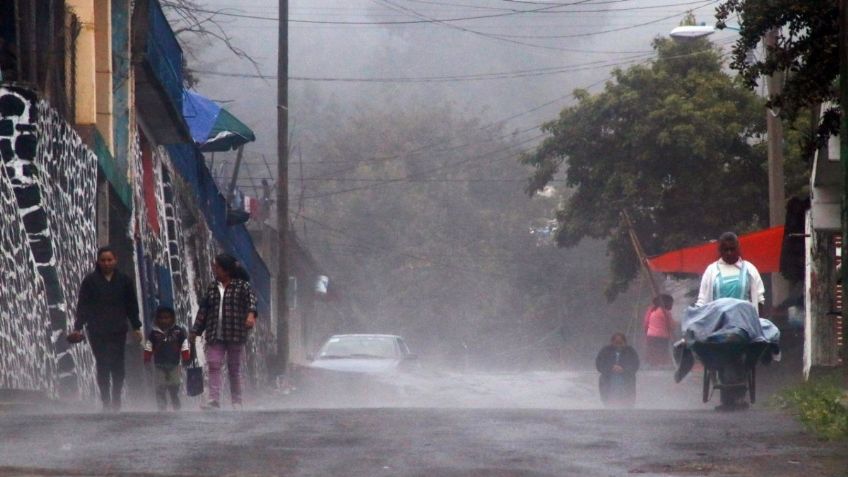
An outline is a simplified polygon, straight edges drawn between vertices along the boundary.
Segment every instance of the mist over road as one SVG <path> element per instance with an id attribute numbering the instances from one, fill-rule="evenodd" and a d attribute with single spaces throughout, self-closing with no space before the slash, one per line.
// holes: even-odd
<path id="1" fill-rule="evenodd" d="M 654 475 L 827 476 L 845 475 L 848 446 L 820 442 L 806 434 L 787 416 L 759 409 L 723 415 L 701 405 L 693 382 L 681 386 L 679 395 L 669 386 L 655 386 L 657 392 L 647 392 L 647 382 L 664 379 L 664 373 L 645 373 L 636 410 L 605 410 L 597 407 L 591 373 L 535 373 L 442 374 L 421 378 L 430 388 L 417 407 L 294 409 L 288 396 L 265 397 L 245 411 L 97 414 L 0 414 L 0 475 L 160 476 L 564 476 Z M 664 401 L 678 409 L 659 409 Z M 687 399 L 692 409 L 682 409 Z"/>

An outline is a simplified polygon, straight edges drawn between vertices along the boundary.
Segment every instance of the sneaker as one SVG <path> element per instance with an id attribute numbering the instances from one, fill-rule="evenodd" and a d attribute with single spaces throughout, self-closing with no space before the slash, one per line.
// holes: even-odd
<path id="1" fill-rule="evenodd" d="M 213 400 L 201 405 L 201 409 L 204 410 L 211 411 L 218 410 L 220 409 L 220 405 L 218 401 Z"/>
<path id="2" fill-rule="evenodd" d="M 244 410 L 243 409 L 243 404 L 240 402 L 233 402 L 232 405 L 233 410 L 238 411 Z"/>

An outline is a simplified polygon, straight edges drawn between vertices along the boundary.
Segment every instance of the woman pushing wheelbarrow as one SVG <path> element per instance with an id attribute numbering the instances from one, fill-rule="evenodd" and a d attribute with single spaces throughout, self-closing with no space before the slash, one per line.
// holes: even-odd
<path id="1" fill-rule="evenodd" d="M 738 237 L 732 233 L 725 233 L 718 240 L 719 260 L 709 265 L 702 277 L 698 299 L 695 306 L 689 307 L 682 322 L 683 340 L 677 343 L 675 356 L 679 356 L 679 366 L 675 374 L 675 379 L 678 383 L 690 372 L 696 356 L 704 367 L 703 390 L 703 402 L 709 401 L 713 391 L 718 389 L 721 403 L 716 410 L 733 410 L 748 408 L 747 395 L 751 403 L 756 401 L 755 371 L 758 360 L 768 365 L 774 355 L 779 356 L 779 330 L 769 321 L 761 318 L 764 300 L 764 286 L 757 268 L 751 263 L 741 258 Z"/>

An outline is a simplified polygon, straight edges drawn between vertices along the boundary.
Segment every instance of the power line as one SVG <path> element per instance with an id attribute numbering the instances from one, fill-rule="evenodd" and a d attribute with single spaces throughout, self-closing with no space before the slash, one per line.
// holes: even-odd
<path id="1" fill-rule="evenodd" d="M 512 149 L 516 146 L 523 144 L 542 138 L 546 134 L 541 134 L 501 149 L 484 154 L 468 157 L 456 162 L 446 164 L 398 178 L 392 179 L 377 183 L 372 183 L 360 186 L 309 195 L 304 195 L 302 199 L 315 199 L 328 197 L 341 194 L 370 189 L 382 185 L 408 182 L 412 179 L 423 175 L 432 173 L 463 165 L 473 161 L 487 158 L 494 154 Z M 507 154 L 509 155 L 494 159 L 495 161 L 515 157 L 515 154 Z M 520 154 L 528 151 L 525 150 L 518 153 Z"/>
<path id="2" fill-rule="evenodd" d="M 517 11 L 513 8 L 495 7 L 475 5 L 433 1 L 423 0 L 406 0 L 406 1 L 415 3 L 445 6 L 487 10 L 510 11 Z M 623 3 L 631 0 L 607 0 L 609 1 L 591 3 L 591 5 L 595 5 L 617 3 Z M 571 4 L 559 4 L 559 6 L 567 6 Z M 546 5 L 555 5 L 552 3 L 546 3 Z"/>
<path id="3" fill-rule="evenodd" d="M 546 6 L 533 9 L 523 10 L 515 9 L 492 14 L 480 15 L 473 15 L 449 18 L 423 18 L 415 20 L 380 21 L 337 21 L 327 20 L 289 19 L 289 23 L 321 24 L 338 25 L 403 25 L 436 23 L 470 21 L 535 13 L 561 14 L 580 13 L 612 13 L 622 11 L 635 11 L 691 5 L 701 3 L 705 0 L 699 0 L 652 6 L 648 6 L 608 9 L 582 10 L 556 10 L 560 8 L 588 3 L 592 0 L 581 0 L 576 2 L 568 3 L 545 4 Z M 238 13 L 226 11 L 228 9 L 210 10 L 196 7 L 195 12 L 204 13 L 229 17 L 278 22 L 280 20 L 275 16 L 254 15 L 243 13 Z"/>
<path id="4" fill-rule="evenodd" d="M 399 178 L 384 179 L 376 180 L 366 185 L 307 196 L 302 197 L 306 199 L 314 199 L 367 189 L 384 184 L 404 182 L 408 183 L 419 182 L 428 182 L 422 179 L 414 179 L 419 176 L 463 164 L 472 160 L 486 157 L 490 154 L 500 152 L 514 146 L 509 147 L 480 156 L 476 156 L 451 164 L 440 166 L 430 170 Z M 430 146 L 428 145 L 404 155 L 398 155 L 354 161 L 351 167 L 329 173 L 335 174 L 356 168 L 358 164 L 368 161 L 388 161 L 411 156 L 426 151 Z M 565 97 L 559 97 L 529 110 L 507 118 L 500 121 L 505 121 L 541 108 Z M 711 47 L 706 49 L 685 54 L 672 56 L 666 59 L 694 56 L 715 50 Z M 303 178 L 303 180 L 317 181 L 321 180 L 332 181 L 332 177 L 314 177 L 312 178 Z M 470 143 L 451 147 L 440 152 L 445 152 L 476 144 Z M 522 141 L 514 145 L 519 145 L 542 137 L 546 134 L 541 134 Z M 608 77 L 585 87 L 589 88 L 608 80 Z M 478 144 L 484 144 L 505 137 L 501 136 Z M 528 132 L 541 126 L 537 125 L 520 132 Z M 479 129 L 485 129 L 494 126 L 490 125 Z M 438 182 L 437 179 L 430 182 Z"/>
<path id="5" fill-rule="evenodd" d="M 289 76 L 289 80 L 300 81 L 327 82 L 376 83 L 434 83 L 474 81 L 523 78 L 560 74 L 626 64 L 653 56 L 653 51 L 648 54 L 641 54 L 623 58 L 625 61 L 600 60 L 581 64 L 504 72 L 446 76 L 412 77 L 325 77 Z M 277 79 L 277 75 L 270 75 L 243 73 L 233 73 L 208 70 L 192 70 L 197 73 L 225 77 L 264 79 Z"/>
<path id="6" fill-rule="evenodd" d="M 387 251 L 375 247 L 372 243 L 351 236 L 345 231 L 341 230 L 317 220 L 303 215 L 299 216 L 306 221 L 325 229 L 352 242 L 354 244 L 371 253 L 378 253 L 383 254 Z M 434 265 L 473 274 L 478 277 L 482 270 L 473 270 L 469 268 L 458 266 L 454 263 L 450 262 L 443 262 L 426 257 L 401 251 L 395 251 L 395 254 Z M 510 275 L 488 271 L 484 271 L 488 274 L 505 278 L 515 278 Z"/>
<path id="7" fill-rule="evenodd" d="M 524 42 L 501 35 L 491 34 L 456 25 L 430 17 L 410 8 L 399 5 L 389 0 L 374 0 L 375 2 L 383 5 L 392 10 L 408 14 L 423 21 L 425 20 L 452 29 L 494 40 L 507 43 L 535 48 L 548 50 L 567 51 L 565 48 Z M 664 20 L 660 19 L 654 21 L 617 29 L 614 31 L 621 31 L 634 28 Z M 703 5 L 687 11 L 693 11 L 707 5 Z M 669 18 L 686 13 L 685 11 L 669 17 Z M 709 0 L 709 3 L 715 3 L 721 0 Z M 705 0 L 698 0 L 702 2 Z"/>
<path id="8" fill-rule="evenodd" d="M 541 39 L 559 39 L 585 37 L 595 36 L 603 34 L 618 32 L 649 25 L 680 16 L 681 13 L 678 13 L 645 22 L 628 26 L 597 31 L 593 32 L 579 33 L 563 35 L 527 35 L 505 34 L 497 35 L 506 38 Z M 706 3 L 690 11 L 693 11 L 719 2 L 721 0 L 711 0 Z M 702 0 L 692 3 L 704 3 Z"/>
<path id="9" fill-rule="evenodd" d="M 353 25 L 404 25 L 411 24 L 432 23 L 432 21 L 416 20 L 394 21 L 331 21 L 299 19 L 294 19 L 288 18 L 289 23 L 328 24 Z M 495 14 L 479 15 L 441 19 L 437 21 L 449 22 L 466 21 L 509 16 L 539 12 L 559 8 L 563 5 L 551 5 L 529 10 L 517 10 Z M 198 8 L 193 11 L 224 16 L 279 22 L 279 18 L 265 16 L 233 13 L 227 12 L 223 9 L 217 11 Z M 580 0 L 572 4 L 580 4 L 591 0 Z"/>

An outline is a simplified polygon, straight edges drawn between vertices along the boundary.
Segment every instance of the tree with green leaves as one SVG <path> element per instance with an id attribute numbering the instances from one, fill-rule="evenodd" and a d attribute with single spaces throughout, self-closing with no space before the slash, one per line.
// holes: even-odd
<path id="1" fill-rule="evenodd" d="M 571 248 L 587 238 L 608 240 L 608 253 L 611 257 L 611 276 L 606 288 L 607 299 L 614 299 L 638 274 L 639 264 L 619 215 L 627 210 L 648 254 L 655 254 L 710 239 L 727 230 L 743 232 L 763 226 L 768 217 L 767 196 L 764 101 L 724 71 L 720 52 L 705 38 L 680 43 L 659 38 L 652 43 L 658 57 L 649 63 L 615 71 L 602 92 L 594 96 L 583 90 L 574 92 L 578 103 L 561 111 L 559 119 L 546 124 L 543 129 L 550 134 L 534 152 L 525 155 L 521 161 L 535 168 L 527 191 L 532 194 L 542 190 L 560 173 L 569 188 L 558 212 L 557 244 Z"/>
<path id="2" fill-rule="evenodd" d="M 769 105 L 793 122 L 800 112 L 823 103 L 829 103 L 835 105 L 825 110 L 818 127 L 820 137 L 825 138 L 839 130 L 838 92 L 836 84 L 839 73 L 839 15 L 838 2 L 818 0 L 803 1 L 791 0 L 727 0 L 717 8 L 717 27 L 722 28 L 729 23 L 739 22 L 741 36 L 734 46 L 731 67 L 738 70 L 746 85 L 753 89 L 762 77 L 777 72 L 786 72 L 783 92 L 769 99 Z M 776 46 L 769 48 L 769 54 L 756 57 L 750 55 L 767 32 L 774 29 L 779 29 Z"/>

